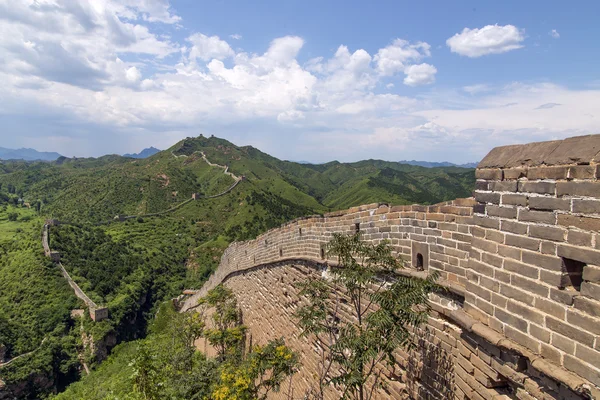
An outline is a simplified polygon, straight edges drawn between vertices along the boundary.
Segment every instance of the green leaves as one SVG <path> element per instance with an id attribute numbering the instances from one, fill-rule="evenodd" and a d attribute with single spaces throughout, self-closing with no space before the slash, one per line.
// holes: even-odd
<path id="1" fill-rule="evenodd" d="M 394 363 L 393 354 L 396 348 L 410 346 L 410 327 L 418 326 L 426 320 L 429 312 L 428 295 L 436 286 L 437 274 L 431 274 L 426 280 L 394 274 L 403 265 L 393 256 L 391 246 L 386 241 L 375 245 L 360 240 L 360 233 L 353 235 L 334 234 L 327 246 L 328 255 L 338 259 L 339 267 L 331 268 L 332 281 L 328 282 L 318 279 L 313 279 L 297 285 L 306 302 L 296 313 L 303 336 L 309 336 L 321 344 L 320 379 L 317 398 L 323 399 L 328 385 L 333 385 L 342 390 L 345 398 L 368 399 L 382 382 L 378 365 L 383 362 Z M 352 317 L 345 317 L 349 312 Z"/>

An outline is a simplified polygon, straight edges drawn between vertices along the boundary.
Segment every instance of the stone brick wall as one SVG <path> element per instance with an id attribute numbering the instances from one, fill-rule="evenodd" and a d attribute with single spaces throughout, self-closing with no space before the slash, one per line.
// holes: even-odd
<path id="1" fill-rule="evenodd" d="M 301 354 L 303 367 L 293 379 L 294 398 L 299 398 L 314 381 L 315 356 L 314 344 L 299 339 L 292 313 L 300 301 L 292 283 L 311 274 L 321 274 L 337 260 L 326 259 L 322 250 L 334 232 L 351 233 L 360 230 L 363 240 L 375 243 L 389 239 L 397 256 L 405 259 L 408 267 L 402 273 L 422 276 L 432 270 L 439 271 L 447 292 L 431 295 L 434 311 L 428 323 L 414 334 L 416 349 L 409 354 L 398 351 L 396 366 L 386 368 L 388 389 L 378 394 L 379 398 L 469 398 L 568 399 L 597 397 L 600 383 L 600 190 L 598 159 L 600 151 L 600 135 L 549 142 L 495 148 L 481 163 L 477 171 L 477 185 L 473 199 L 461 199 L 433 206 L 394 206 L 371 204 L 329 214 L 300 219 L 268 232 L 251 241 L 232 244 L 224 253 L 217 270 L 201 290 L 186 301 L 183 308 L 188 310 L 210 289 L 222 282 L 233 289 L 238 298 L 253 341 L 258 344 L 282 335 Z"/>
<path id="2" fill-rule="evenodd" d="M 600 257 L 600 167 L 597 163 L 600 141 L 597 135 L 521 146 L 510 146 L 493 149 L 479 165 L 475 198 L 478 202 L 473 219 L 473 240 L 469 264 L 466 304 L 471 314 L 490 327 L 551 362 L 564 367 L 596 385 L 600 385 Z"/>

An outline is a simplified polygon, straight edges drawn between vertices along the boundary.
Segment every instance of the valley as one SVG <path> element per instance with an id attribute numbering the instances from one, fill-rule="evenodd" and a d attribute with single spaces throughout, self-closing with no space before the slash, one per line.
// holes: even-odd
<path id="1" fill-rule="evenodd" d="M 130 159 L 110 155 L 97 159 L 59 159 L 54 163 L 20 162 L 3 163 L 0 185 L 5 211 L 0 219 L 0 238 L 4 256 L 0 271 L 0 301 L 4 301 L 0 318 L 7 325 L 6 334 L 0 341 L 6 348 L 5 360 L 36 350 L 0 370 L 2 381 L 21 398 L 33 398 L 61 390 L 84 374 L 80 360 L 93 369 L 102 361 L 114 343 L 126 343 L 148 335 L 148 326 L 162 301 L 178 296 L 185 289 L 199 289 L 217 265 L 223 251 L 231 242 L 249 239 L 292 219 L 383 199 L 395 204 L 432 203 L 469 195 L 474 183 L 474 171 L 455 167 L 431 169 L 373 160 L 349 164 L 335 162 L 321 165 L 303 165 L 279 160 L 251 147 L 238 147 L 222 139 L 201 137 L 184 139 L 170 148 L 145 159 Z M 61 262 L 75 281 L 94 302 L 108 306 L 110 319 L 94 323 L 87 316 L 71 318 L 71 310 L 86 307 L 75 296 L 55 265 L 43 257 L 39 238 L 44 219 L 52 218 L 68 223 L 50 227 L 50 246 L 61 254 Z M 90 336 L 96 345 L 93 352 L 88 341 Z M 16 221 L 9 221 L 8 215 L 17 213 Z M 19 340 L 11 332 L 24 331 Z M 38 323 L 52 316 L 46 324 Z M 36 329 L 27 327 L 34 322 Z"/>

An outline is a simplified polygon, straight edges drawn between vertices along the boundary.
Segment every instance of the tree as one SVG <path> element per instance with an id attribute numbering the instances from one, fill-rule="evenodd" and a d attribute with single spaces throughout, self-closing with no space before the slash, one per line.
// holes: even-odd
<path id="1" fill-rule="evenodd" d="M 143 343 L 138 346 L 135 358 L 133 360 L 130 365 L 133 369 L 133 383 L 134 393 L 139 393 L 144 400 L 152 400 L 160 398 L 159 392 L 161 377 L 153 355 L 147 345 Z"/>
<path id="2" fill-rule="evenodd" d="M 216 350 L 218 360 L 223 361 L 228 358 L 238 356 L 243 351 L 242 346 L 244 342 L 246 327 L 240 324 L 240 316 L 237 301 L 232 291 L 221 284 L 210 290 L 207 295 L 199 300 L 199 304 L 211 308 L 215 308 L 211 316 L 213 327 L 204 329 L 203 335 Z"/>
<path id="3" fill-rule="evenodd" d="M 265 399 L 271 391 L 278 392 L 284 380 L 296 372 L 298 365 L 298 356 L 286 346 L 283 339 L 269 341 L 266 346 L 255 346 L 243 361 L 237 364 L 229 361 L 223 364 L 220 371 L 219 379 L 212 394 L 212 400 L 224 400 L 231 399 L 246 400 Z"/>
<path id="4" fill-rule="evenodd" d="M 366 400 L 371 399 L 377 388 L 382 386 L 382 371 L 378 368 L 381 362 L 395 363 L 393 353 L 397 348 L 410 346 L 410 327 L 416 327 L 425 321 L 429 313 L 428 295 L 436 286 L 437 273 L 431 274 L 425 279 L 401 276 L 394 273 L 403 265 L 392 255 L 392 249 L 386 241 L 376 245 L 362 242 L 359 233 L 351 236 L 334 233 L 333 239 L 327 244 L 327 254 L 338 257 L 339 267 L 331 268 L 331 278 L 329 283 L 318 278 L 299 283 L 300 293 L 308 302 L 296 312 L 303 335 L 312 337 L 320 349 L 318 387 L 313 390 L 312 397 L 323 399 L 328 386 L 333 385 L 343 392 L 343 398 Z M 343 320 L 341 315 L 348 312 L 353 318 Z"/>

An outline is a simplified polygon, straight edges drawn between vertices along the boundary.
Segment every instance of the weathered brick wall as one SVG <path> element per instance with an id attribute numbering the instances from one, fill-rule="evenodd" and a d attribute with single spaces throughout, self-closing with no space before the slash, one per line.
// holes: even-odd
<path id="1" fill-rule="evenodd" d="M 475 198 L 479 204 L 475 208 L 472 249 L 470 258 L 465 308 L 487 325 L 544 358 L 573 372 L 595 384 L 600 385 L 600 270 L 600 190 L 598 156 L 600 149 L 600 139 L 598 135 L 520 146 L 510 146 L 493 149 L 479 165 Z"/>
<path id="2" fill-rule="evenodd" d="M 439 270 L 447 293 L 432 295 L 433 314 L 428 323 L 415 333 L 416 350 L 410 355 L 399 350 L 396 366 L 388 370 L 388 392 L 379 393 L 379 398 L 468 398 L 571 399 L 597 396 L 600 383 L 600 266 L 600 187 L 597 156 L 600 151 L 600 135 L 558 141 L 496 148 L 479 164 L 475 199 L 461 199 L 434 206 L 394 206 L 371 204 L 321 216 L 300 219 L 268 232 L 252 241 L 232 244 L 224 253 L 220 266 L 201 291 L 187 300 L 183 309 L 191 308 L 207 290 L 224 281 L 237 295 L 254 343 L 263 343 L 272 338 L 283 336 L 301 353 L 303 365 L 292 386 L 298 398 L 314 381 L 315 355 L 312 344 L 299 338 L 292 314 L 299 301 L 293 282 L 310 274 L 320 274 L 327 263 L 336 263 L 324 257 L 322 249 L 334 232 L 351 233 L 359 228 L 363 239 L 374 243 L 389 239 L 397 256 L 407 259 L 406 273 L 422 275 L 431 270 Z"/>

